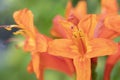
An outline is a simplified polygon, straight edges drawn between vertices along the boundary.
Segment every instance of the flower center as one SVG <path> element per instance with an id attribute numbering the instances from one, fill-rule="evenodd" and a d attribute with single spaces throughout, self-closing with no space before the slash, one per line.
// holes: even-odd
<path id="1" fill-rule="evenodd" d="M 80 54 L 81 52 L 83 56 L 85 54 L 87 49 L 86 48 L 86 42 L 84 33 L 79 29 L 77 29 L 73 31 L 73 38 L 75 45 L 79 48 Z"/>

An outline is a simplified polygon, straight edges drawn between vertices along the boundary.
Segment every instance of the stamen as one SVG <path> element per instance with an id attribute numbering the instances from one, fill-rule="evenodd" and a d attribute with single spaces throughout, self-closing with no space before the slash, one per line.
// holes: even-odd
<path id="1" fill-rule="evenodd" d="M 73 31 L 73 35 L 76 39 L 78 36 L 77 31 L 75 31 L 74 33 Z"/>
<path id="2" fill-rule="evenodd" d="M 77 38 L 83 38 L 84 36 L 81 30 L 77 30 L 79 31 L 74 31 L 73 34 L 74 37 Z"/>
<path id="3" fill-rule="evenodd" d="M 11 28 L 17 28 L 19 26 L 17 25 L 11 25 L 4 27 L 5 29 L 10 31 L 11 30 L 13 29 Z"/>
<path id="4" fill-rule="evenodd" d="M 12 33 L 15 35 L 21 34 L 24 35 L 25 34 L 24 30 L 19 30 L 15 32 Z"/>
<path id="5" fill-rule="evenodd" d="M 79 45 L 79 49 L 82 54 L 85 54 L 87 50 L 86 47 L 86 42 L 84 34 L 80 29 L 76 29 L 76 31 L 73 31 L 73 37 L 76 42 L 75 43 L 78 47 Z M 82 61 L 82 60 L 81 59 L 81 61 Z"/>

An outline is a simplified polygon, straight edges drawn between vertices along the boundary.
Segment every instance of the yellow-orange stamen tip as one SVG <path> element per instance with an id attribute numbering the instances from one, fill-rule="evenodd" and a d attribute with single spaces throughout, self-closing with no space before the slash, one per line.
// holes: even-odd
<path id="1" fill-rule="evenodd" d="M 14 35 L 23 34 L 24 34 L 24 31 L 23 30 L 19 30 L 15 32 L 13 32 Z"/>
<path id="2" fill-rule="evenodd" d="M 4 28 L 9 31 L 12 30 L 13 27 L 16 27 L 17 29 L 17 25 L 11 25 Z"/>

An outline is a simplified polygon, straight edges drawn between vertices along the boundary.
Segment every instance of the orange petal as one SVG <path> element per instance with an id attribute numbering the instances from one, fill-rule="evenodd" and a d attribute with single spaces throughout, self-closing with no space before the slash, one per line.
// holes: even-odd
<path id="1" fill-rule="evenodd" d="M 118 7 L 117 0 L 102 0 L 101 2 L 102 10 L 102 14 L 117 14 L 118 12 L 119 7 L 118 9 Z M 112 6 L 111 7 L 111 5 L 112 5 Z"/>
<path id="2" fill-rule="evenodd" d="M 65 17 L 68 18 L 69 17 L 72 10 L 73 9 L 72 2 L 73 1 L 69 0 L 67 4 L 66 9 Z"/>
<path id="3" fill-rule="evenodd" d="M 33 22 L 33 15 L 31 11 L 25 8 L 25 9 L 17 11 L 13 14 L 14 19 L 15 21 L 19 26 L 17 27 L 21 28 L 26 31 L 26 32 L 30 37 L 30 35 L 34 35 L 36 30 L 35 29 Z"/>
<path id="4" fill-rule="evenodd" d="M 95 29 L 97 25 L 97 19 L 96 15 L 92 14 L 94 15 L 89 15 L 83 16 L 85 17 L 81 19 L 79 24 L 78 25 L 79 28 L 83 30 L 83 31 L 88 37 L 89 38 L 93 38 L 95 33 Z"/>
<path id="5" fill-rule="evenodd" d="M 60 16 L 56 16 L 53 20 L 53 26 L 51 30 L 51 34 L 56 37 L 61 37 L 65 38 L 66 36 L 64 29 L 60 23 L 60 20 L 65 20 Z"/>
<path id="6" fill-rule="evenodd" d="M 57 56 L 50 55 L 46 53 L 42 53 L 38 54 L 39 53 L 35 53 L 32 55 L 32 59 L 29 64 L 27 68 L 28 72 L 33 73 L 31 72 L 35 72 L 36 75 L 38 79 L 43 80 L 44 72 L 45 69 L 51 69 L 59 71 L 64 73 L 70 76 L 72 76 L 75 71 L 74 72 L 74 68 L 72 60 L 70 59 L 59 57 L 55 57 Z"/>
<path id="7" fill-rule="evenodd" d="M 38 33 L 37 35 L 36 42 L 36 51 L 41 52 L 46 52 L 48 47 L 48 41 L 50 40 L 49 38 L 43 35 Z M 48 40 L 48 39 L 49 39 L 49 40 Z"/>
<path id="8" fill-rule="evenodd" d="M 32 56 L 32 63 L 33 69 L 36 75 L 37 79 L 43 80 L 43 74 L 41 73 L 43 73 L 41 69 L 41 66 L 42 68 L 40 61 L 41 63 L 40 59 L 40 55 L 38 53 L 34 53 Z"/>
<path id="9" fill-rule="evenodd" d="M 53 55 L 58 56 L 69 58 L 73 58 L 77 55 L 79 54 L 78 49 L 75 45 L 73 45 L 72 41 L 68 39 L 57 39 L 49 42 L 48 53 Z"/>
<path id="10" fill-rule="evenodd" d="M 76 17 L 80 20 L 83 16 L 87 14 L 87 5 L 85 0 L 81 0 L 83 1 L 79 1 L 76 7 L 75 7 L 73 12 Z"/>
<path id="11" fill-rule="evenodd" d="M 74 63 L 76 71 L 76 77 L 77 79 L 75 80 L 91 80 L 91 63 L 90 59 L 86 58 L 83 60 L 80 58 L 74 58 Z"/>
<path id="12" fill-rule="evenodd" d="M 27 51 L 31 51 L 32 52 L 33 51 L 46 52 L 47 50 L 48 45 L 47 44 L 50 39 L 48 41 L 48 37 L 45 36 L 41 34 L 37 33 L 36 34 L 36 38 L 32 38 L 30 37 L 26 38 L 26 40 L 24 46 L 24 50 Z"/>
<path id="13" fill-rule="evenodd" d="M 64 29 L 65 33 L 67 38 L 72 38 L 73 36 L 73 30 L 77 28 L 78 27 L 71 22 L 66 20 L 61 20 L 60 23 Z"/>
<path id="14" fill-rule="evenodd" d="M 117 62 L 120 58 L 120 46 L 119 44 L 119 48 L 117 53 L 113 55 L 108 56 L 105 67 L 104 76 L 104 80 L 110 80 L 110 75 L 113 68 Z"/>
<path id="15" fill-rule="evenodd" d="M 29 64 L 28 63 L 27 71 L 30 73 L 34 72 L 32 62 L 31 60 Z"/>
<path id="16" fill-rule="evenodd" d="M 27 37 L 24 43 L 24 51 L 32 51 L 36 49 L 36 43 L 34 39 L 29 37 Z"/>
<path id="17" fill-rule="evenodd" d="M 74 72 L 74 68 L 72 60 L 67 58 L 58 57 L 44 53 L 42 55 L 41 53 L 41 58 L 42 66 L 43 64 L 45 69 L 48 68 L 46 69 L 51 69 L 59 71 L 65 73 L 70 76 L 72 76 L 75 71 Z"/>
<path id="18" fill-rule="evenodd" d="M 99 37 L 105 38 L 114 39 L 114 38 L 119 36 L 120 34 L 120 28 L 119 27 L 120 23 L 119 25 L 120 17 L 119 15 L 115 15 L 117 16 L 109 16 L 105 18 L 104 23 L 105 24 L 102 24 L 101 28 L 98 30 L 100 30 L 99 35 Z"/>
<path id="19" fill-rule="evenodd" d="M 97 57 L 101 56 L 110 55 L 114 53 L 116 53 L 117 49 L 118 49 L 118 45 L 114 42 L 111 40 L 104 39 L 100 38 L 96 38 L 96 39 L 91 40 L 89 43 L 90 46 L 88 46 L 92 49 L 88 50 L 88 53 L 87 51 L 86 56 L 90 58 Z"/>
<path id="20" fill-rule="evenodd" d="M 109 39 L 113 39 L 118 36 L 120 35 L 120 33 L 117 32 L 113 30 L 108 28 L 103 25 L 99 30 L 100 30 L 98 37 L 103 38 Z"/>
<path id="21" fill-rule="evenodd" d="M 77 18 L 76 19 L 76 15 L 75 17 L 72 13 L 67 19 L 67 21 L 71 22 L 72 23 L 77 26 L 80 20 Z"/>

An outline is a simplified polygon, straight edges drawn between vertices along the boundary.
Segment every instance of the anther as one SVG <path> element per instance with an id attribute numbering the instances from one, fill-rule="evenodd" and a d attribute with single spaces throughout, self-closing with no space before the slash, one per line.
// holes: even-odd
<path id="1" fill-rule="evenodd" d="M 13 29 L 11 28 L 17 28 L 17 25 L 9 25 L 5 27 L 5 29 L 10 31 L 11 30 Z"/>

